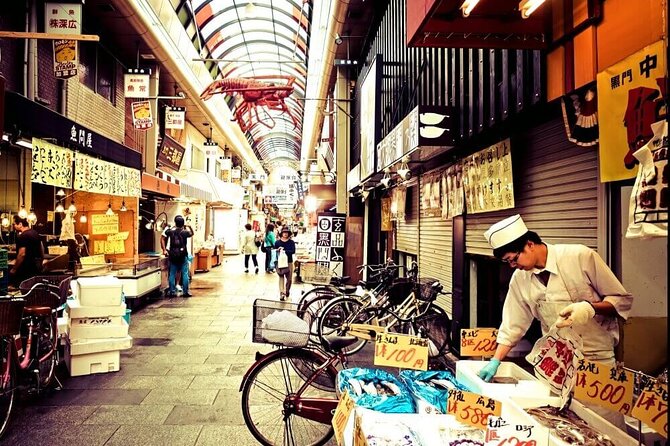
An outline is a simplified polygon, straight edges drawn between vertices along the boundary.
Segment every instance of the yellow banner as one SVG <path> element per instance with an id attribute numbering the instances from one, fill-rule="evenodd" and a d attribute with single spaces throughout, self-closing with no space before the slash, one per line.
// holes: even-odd
<path id="1" fill-rule="evenodd" d="M 103 214 L 92 214 L 91 217 L 91 231 L 93 235 L 110 234 L 117 234 L 119 229 L 119 218 L 118 214 L 114 214 L 110 216 Z"/>
<path id="2" fill-rule="evenodd" d="M 391 198 L 390 197 L 386 198 L 382 198 L 381 201 L 382 205 L 381 220 L 381 231 L 392 231 L 393 227 L 391 217 Z"/>
<path id="3" fill-rule="evenodd" d="M 72 178 L 73 170 L 74 152 L 70 150 L 47 142 L 37 138 L 32 138 L 32 161 L 31 182 L 33 182 L 50 185 L 57 187 L 68 188 L 72 188 Z"/>
<path id="4" fill-rule="evenodd" d="M 599 121 L 599 145 L 600 177 L 602 182 L 623 180 L 635 177 L 637 173 L 637 163 L 632 154 L 653 136 L 651 124 L 662 119 L 666 109 L 659 86 L 666 76 L 666 52 L 664 42 L 660 41 L 643 49 L 601 72 L 597 76 L 598 111 Z"/>

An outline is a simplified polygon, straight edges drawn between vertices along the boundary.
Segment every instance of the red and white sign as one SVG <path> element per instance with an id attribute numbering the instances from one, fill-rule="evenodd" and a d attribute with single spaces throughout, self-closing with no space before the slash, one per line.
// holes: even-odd
<path id="1" fill-rule="evenodd" d="M 81 33 L 81 5 L 64 3 L 45 3 L 45 32 L 53 34 L 64 34 L 73 35 Z M 73 40 L 53 40 L 53 53 L 54 75 L 60 79 L 66 79 L 77 75 L 79 62 L 78 59 L 78 48 L 77 41 Z"/>
<path id="2" fill-rule="evenodd" d="M 153 125 L 153 121 L 151 107 L 149 101 L 141 101 L 132 103 L 133 123 L 134 127 L 141 130 L 151 128 Z"/>

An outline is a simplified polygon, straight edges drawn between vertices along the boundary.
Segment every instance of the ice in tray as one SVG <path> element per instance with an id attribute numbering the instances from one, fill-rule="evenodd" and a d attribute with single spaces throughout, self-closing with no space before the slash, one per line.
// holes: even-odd
<path id="1" fill-rule="evenodd" d="M 550 388 L 546 385 L 538 380 L 531 374 L 514 363 L 502 361 L 492 382 L 486 382 L 477 376 L 479 372 L 487 363 L 487 361 L 463 360 L 456 361 L 456 380 L 469 388 L 475 393 L 489 396 L 501 400 L 513 395 L 531 395 L 535 397 L 539 397 L 550 396 Z"/>

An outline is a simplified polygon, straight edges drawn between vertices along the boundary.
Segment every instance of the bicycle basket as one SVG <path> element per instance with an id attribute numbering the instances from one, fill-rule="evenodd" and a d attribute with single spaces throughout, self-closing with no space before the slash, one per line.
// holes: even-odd
<path id="1" fill-rule="evenodd" d="M 391 302 L 395 304 L 398 304 L 402 302 L 409 296 L 413 289 L 416 283 L 404 278 L 400 278 L 395 280 L 388 290 L 388 294 Z"/>
<path id="2" fill-rule="evenodd" d="M 303 282 L 316 285 L 329 285 L 333 274 L 328 265 L 322 265 L 315 262 L 305 262 L 300 264 L 300 275 Z"/>
<path id="3" fill-rule="evenodd" d="M 43 285 L 37 284 L 22 296 L 25 298 L 27 307 L 49 307 L 56 310 L 60 305 L 60 300 L 59 295 L 49 289 L 49 287 Z"/>
<path id="4" fill-rule="evenodd" d="M 26 302 L 24 299 L 16 298 L 0 298 L 0 336 L 11 336 L 19 333 L 21 324 L 23 308 L 24 308 Z"/>
<path id="5" fill-rule="evenodd" d="M 436 287 L 432 286 L 439 280 L 432 278 L 419 278 L 417 282 L 417 287 L 415 291 L 416 298 L 423 301 L 433 301 L 437 298 L 438 292 L 443 288 L 440 286 Z"/>
<path id="6" fill-rule="evenodd" d="M 258 343 L 268 343 L 281 346 L 292 347 L 304 347 L 308 344 L 309 338 L 309 324 L 298 316 L 298 305 L 290 302 L 255 299 L 253 306 L 253 328 L 252 341 Z"/>
<path id="7" fill-rule="evenodd" d="M 60 305 L 65 304 L 70 293 L 70 285 L 72 278 L 72 274 L 56 274 L 52 275 L 39 275 L 25 280 L 20 283 L 19 288 L 22 295 L 28 293 L 33 286 L 39 283 L 44 283 L 50 286 L 51 291 L 56 292 L 57 288 L 60 301 Z"/>

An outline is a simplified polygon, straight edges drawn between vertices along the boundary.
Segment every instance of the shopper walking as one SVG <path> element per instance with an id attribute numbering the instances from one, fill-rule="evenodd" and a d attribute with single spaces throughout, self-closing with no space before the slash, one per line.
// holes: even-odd
<path id="1" fill-rule="evenodd" d="M 245 231 L 241 235 L 241 248 L 244 255 L 244 261 L 245 273 L 249 273 L 249 258 L 251 258 L 255 267 L 255 273 L 258 274 L 259 270 L 257 256 L 259 247 L 256 245 L 257 239 L 255 231 L 253 231 L 251 224 L 245 224 Z"/>
<path id="2" fill-rule="evenodd" d="M 161 245 L 164 255 L 168 256 L 169 262 L 168 291 L 167 296 L 172 297 L 176 296 L 176 276 L 178 271 L 181 271 L 182 291 L 182 297 L 191 297 L 189 290 L 189 266 L 187 244 L 188 238 L 193 236 L 193 230 L 189 225 L 185 225 L 185 221 L 182 215 L 177 215 L 174 220 L 175 227 L 167 230 L 164 237 L 161 238 Z"/>
<path id="3" fill-rule="evenodd" d="M 274 267 L 272 264 L 272 251 L 275 245 L 276 239 L 274 229 L 275 229 L 274 225 L 271 223 L 267 225 L 263 244 L 265 252 L 265 269 L 266 273 L 270 273 L 274 272 Z"/>
<path id="4" fill-rule="evenodd" d="M 276 271 L 279 276 L 279 283 L 280 299 L 283 301 L 290 297 L 290 290 L 292 283 L 292 277 L 294 269 L 293 259 L 293 255 L 296 251 L 296 246 L 294 241 L 290 239 L 291 237 L 291 232 L 290 228 L 285 226 L 281 231 L 280 235 L 280 239 L 275 242 L 275 247 L 278 253 L 277 258 L 277 267 Z"/>

